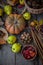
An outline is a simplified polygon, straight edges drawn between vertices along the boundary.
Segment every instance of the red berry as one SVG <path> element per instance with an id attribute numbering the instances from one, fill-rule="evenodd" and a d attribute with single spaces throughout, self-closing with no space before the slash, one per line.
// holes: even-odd
<path id="1" fill-rule="evenodd" d="M 31 55 L 31 57 L 34 57 L 35 55 L 34 51 Z"/>
<path id="2" fill-rule="evenodd" d="M 30 56 L 26 57 L 29 59 L 30 59 Z"/>

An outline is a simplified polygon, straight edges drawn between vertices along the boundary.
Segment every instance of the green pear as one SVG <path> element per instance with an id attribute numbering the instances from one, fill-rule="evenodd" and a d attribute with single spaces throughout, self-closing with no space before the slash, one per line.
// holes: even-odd
<path id="1" fill-rule="evenodd" d="M 28 12 L 25 12 L 23 15 L 24 19 L 26 20 L 30 20 L 31 16 L 32 15 Z"/>
<path id="2" fill-rule="evenodd" d="M 4 15 L 3 14 L 3 9 L 0 8 L 0 16 Z"/>
<path id="3" fill-rule="evenodd" d="M 24 5 L 24 0 L 19 0 L 19 3 L 22 5 Z"/>
<path id="4" fill-rule="evenodd" d="M 40 25 L 43 25 L 43 20 L 42 18 L 39 22 Z"/>
<path id="5" fill-rule="evenodd" d="M 6 5 L 4 8 L 4 12 L 8 15 L 10 15 L 12 12 L 12 7 L 10 5 Z"/>
<path id="6" fill-rule="evenodd" d="M 13 44 L 12 48 L 12 52 L 19 53 L 21 49 L 21 44 L 20 43 L 17 43 Z"/>
<path id="7" fill-rule="evenodd" d="M 7 40 L 8 43 L 10 44 L 14 44 L 16 40 L 16 36 L 9 36 Z"/>

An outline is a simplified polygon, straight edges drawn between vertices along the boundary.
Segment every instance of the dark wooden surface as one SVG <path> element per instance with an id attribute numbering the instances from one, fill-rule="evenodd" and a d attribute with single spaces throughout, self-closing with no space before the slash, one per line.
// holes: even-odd
<path id="1" fill-rule="evenodd" d="M 43 65 L 40 60 L 38 56 L 37 57 L 36 59 L 32 61 L 28 61 L 24 59 L 21 53 L 16 54 L 11 51 L 11 45 L 6 44 L 5 46 L 4 44 L 0 50 L 0 65 Z M 35 19 L 39 20 L 38 21 L 43 18 L 43 14 L 39 14 L 41 15 L 32 15 L 32 19 L 34 20 Z M 19 38 L 19 34 L 17 37 L 18 38 L 18 42 L 20 42 L 21 43 Z M 26 31 L 29 29 L 25 30 Z M 3 20 L 4 22 L 4 19 Z"/>
<path id="2" fill-rule="evenodd" d="M 0 50 L 0 65 L 43 65 L 40 60 L 38 56 L 35 60 L 31 61 L 28 61 L 24 59 L 21 53 L 17 54 L 13 53 L 11 50 L 11 45 L 6 44 L 8 45 L 3 45 L 1 49 Z M 32 15 L 33 19 L 41 20 L 39 19 L 43 18 L 43 14 L 39 14 L 41 15 Z M 19 36 L 16 37 L 18 37 L 18 41 L 20 41 L 19 38 Z"/>

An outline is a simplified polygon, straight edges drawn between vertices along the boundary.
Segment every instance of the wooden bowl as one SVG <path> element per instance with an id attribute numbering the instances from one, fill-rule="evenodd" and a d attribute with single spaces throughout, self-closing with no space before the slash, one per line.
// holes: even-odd
<path id="1" fill-rule="evenodd" d="M 31 61 L 35 59 L 37 55 L 37 51 L 36 47 L 35 47 L 32 45 L 25 45 L 22 49 L 22 56 L 27 60 Z M 36 53 L 34 57 L 30 59 L 26 59 L 23 54 L 23 49 L 24 51 L 25 47 L 29 47 L 29 46 L 33 47 L 35 51 L 35 53 Z"/>
<path id="2" fill-rule="evenodd" d="M 43 8 L 37 9 L 30 8 L 26 2 L 26 0 L 24 1 L 25 5 L 25 6 L 30 13 L 35 14 L 39 14 L 43 13 Z"/>

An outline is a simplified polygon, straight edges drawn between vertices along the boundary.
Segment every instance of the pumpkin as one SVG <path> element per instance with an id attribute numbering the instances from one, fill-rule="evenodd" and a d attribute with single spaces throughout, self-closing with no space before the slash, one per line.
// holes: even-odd
<path id="1" fill-rule="evenodd" d="M 12 14 L 10 15 L 6 18 L 6 20 L 5 25 L 8 32 L 12 34 L 19 34 L 25 27 L 25 21 L 23 17 L 21 16 L 23 15 L 16 14 Z"/>
<path id="2" fill-rule="evenodd" d="M 18 0 L 7 0 L 8 3 L 13 6 L 18 3 Z"/>

